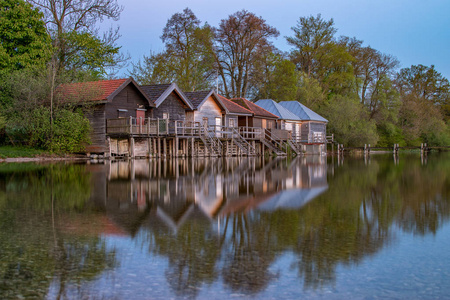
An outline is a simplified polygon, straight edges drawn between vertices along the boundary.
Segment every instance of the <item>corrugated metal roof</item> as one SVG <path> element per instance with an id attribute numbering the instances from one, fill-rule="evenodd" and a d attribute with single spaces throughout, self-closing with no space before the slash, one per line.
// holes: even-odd
<path id="1" fill-rule="evenodd" d="M 284 120 L 288 120 L 299 121 L 300 119 L 299 117 L 271 99 L 261 99 L 263 100 L 258 100 L 255 104 L 265 109 L 271 113 L 278 116 L 280 119 Z"/>
<path id="2" fill-rule="evenodd" d="M 279 104 L 288 110 L 296 115 L 302 120 L 318 121 L 323 122 L 328 122 L 328 120 L 319 115 L 299 102 L 297 101 L 283 101 L 279 103 Z"/>

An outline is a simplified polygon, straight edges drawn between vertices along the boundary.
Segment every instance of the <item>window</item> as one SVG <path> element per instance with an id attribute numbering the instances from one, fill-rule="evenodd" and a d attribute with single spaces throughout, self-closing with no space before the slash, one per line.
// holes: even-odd
<path id="1" fill-rule="evenodd" d="M 208 118 L 207 117 L 203 117 L 202 121 L 202 125 L 208 125 Z"/>
<path id="2" fill-rule="evenodd" d="M 162 118 L 165 119 L 169 119 L 169 113 L 168 112 L 164 112 L 162 115 Z"/>
<path id="3" fill-rule="evenodd" d="M 229 127 L 230 127 L 234 128 L 235 126 L 235 119 L 229 119 Z"/>
<path id="4" fill-rule="evenodd" d="M 119 109 L 117 110 L 118 112 L 118 118 L 126 118 L 127 116 L 128 110 L 124 109 Z"/>

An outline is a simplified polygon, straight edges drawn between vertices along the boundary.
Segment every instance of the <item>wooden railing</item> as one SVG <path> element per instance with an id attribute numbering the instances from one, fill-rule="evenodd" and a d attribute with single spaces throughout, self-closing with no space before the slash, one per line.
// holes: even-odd
<path id="1" fill-rule="evenodd" d="M 131 117 L 129 118 L 111 119 L 107 119 L 106 132 L 109 134 L 132 134 L 155 135 L 164 135 L 168 134 L 169 130 L 169 120 L 165 119 L 136 118 Z"/>

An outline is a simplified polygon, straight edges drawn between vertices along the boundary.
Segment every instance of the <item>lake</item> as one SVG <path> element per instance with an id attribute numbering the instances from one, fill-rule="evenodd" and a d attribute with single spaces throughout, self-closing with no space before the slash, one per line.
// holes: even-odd
<path id="1" fill-rule="evenodd" d="M 292 159 L 237 158 L 156 160 L 132 160 L 79 163 L 42 164 L 26 163 L 0 164 L 0 299 L 241 299 L 442 299 L 450 296 L 450 153 L 431 153 L 423 157 L 415 153 L 401 153 L 398 157 L 388 154 L 373 154 L 368 157 L 342 157 L 310 156 Z"/>

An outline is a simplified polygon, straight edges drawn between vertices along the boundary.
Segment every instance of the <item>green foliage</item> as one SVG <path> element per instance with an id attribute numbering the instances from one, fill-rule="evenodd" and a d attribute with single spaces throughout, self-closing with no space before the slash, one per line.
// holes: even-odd
<path id="1" fill-rule="evenodd" d="M 329 121 L 327 131 L 335 133 L 335 139 L 346 146 L 360 146 L 366 144 L 376 145 L 378 138 L 375 122 L 368 120 L 368 115 L 362 104 L 356 99 L 340 96 L 334 96 L 323 110 L 323 114 Z"/>
<path id="2" fill-rule="evenodd" d="M 261 66 L 256 66 L 261 69 L 255 73 L 256 81 L 254 85 L 257 89 L 257 93 L 255 99 L 272 99 L 278 102 L 296 99 L 298 87 L 297 88 L 298 76 L 295 64 L 279 55 L 275 55 L 271 53 L 268 58 L 262 62 Z"/>
<path id="3" fill-rule="evenodd" d="M 299 76 L 297 94 L 296 99 L 302 103 L 306 106 L 314 111 L 319 111 L 321 107 L 322 107 L 326 104 L 327 98 L 322 89 L 319 83 L 316 79 L 308 77 L 306 73 L 301 72 Z"/>
<path id="4" fill-rule="evenodd" d="M 0 5 L 0 75 L 10 72 L 12 70 L 22 69 L 34 65 L 41 65 L 45 64 L 51 54 L 51 40 L 47 33 L 43 19 L 43 14 L 29 4 L 22 0 L 1 0 Z"/>
<path id="5" fill-rule="evenodd" d="M 83 151 L 85 144 L 89 142 L 90 125 L 89 122 L 79 110 L 74 112 L 70 109 L 58 108 L 53 113 L 53 125 L 51 122 L 51 113 L 49 107 L 39 106 L 29 111 L 21 112 L 17 112 L 7 125 L 7 134 L 15 140 L 25 142 L 28 146 L 60 153 L 71 153 Z"/>
<path id="6" fill-rule="evenodd" d="M 106 43 L 91 33 L 87 32 L 81 32 L 73 31 L 63 35 L 65 50 L 64 55 L 66 74 L 71 80 L 80 81 L 87 80 L 98 79 L 102 76 L 106 75 L 106 67 L 115 64 L 116 55 L 118 55 L 120 47 L 119 47 Z"/>
<path id="7" fill-rule="evenodd" d="M 44 153 L 42 150 L 21 146 L 0 146 L 0 158 L 8 158 L 29 157 L 33 157 L 41 155 Z M 4 168 L 0 168 L 0 173 L 3 169 Z"/>

